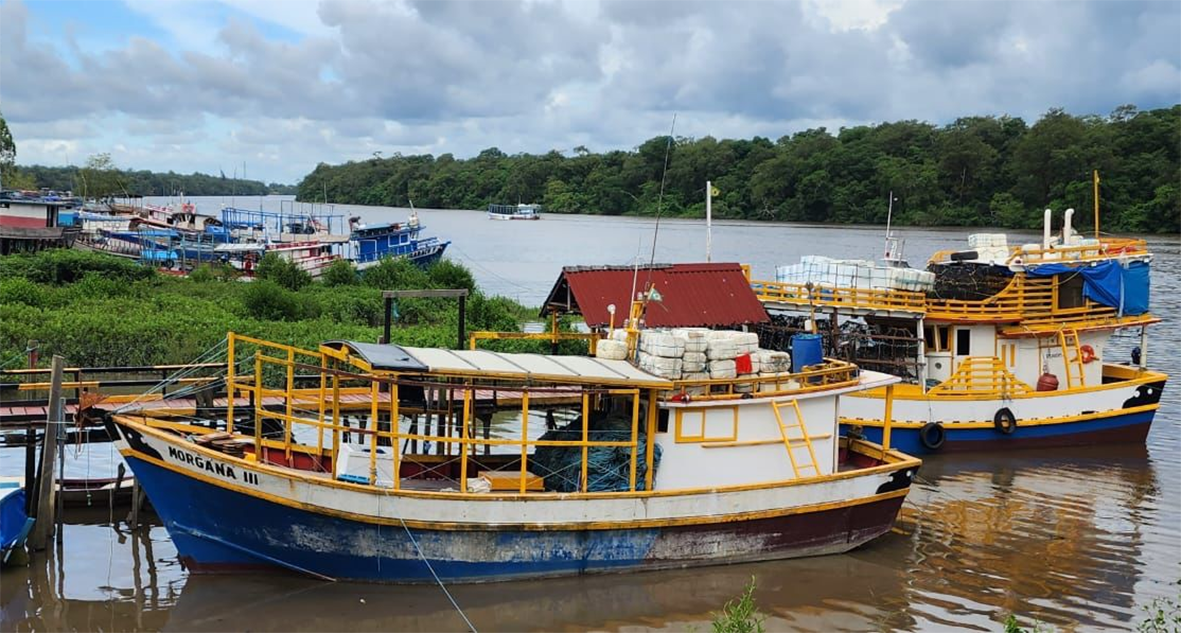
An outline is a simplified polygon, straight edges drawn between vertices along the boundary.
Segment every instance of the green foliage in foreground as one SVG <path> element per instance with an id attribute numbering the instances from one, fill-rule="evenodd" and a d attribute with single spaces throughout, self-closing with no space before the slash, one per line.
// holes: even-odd
<path id="1" fill-rule="evenodd" d="M 714 633 L 763 633 L 766 616 L 757 610 L 753 596 L 756 585 L 753 575 L 742 595 L 736 599 L 727 602 L 721 611 L 715 614 L 712 623 L 712 629 Z"/>
<path id="2" fill-rule="evenodd" d="M 1020 118 L 1005 116 L 967 116 L 941 126 L 915 120 L 846 127 L 834 132 L 821 127 L 773 139 L 673 138 L 666 175 L 664 167 L 668 136 L 651 138 L 632 150 L 592 153 L 580 146 L 569 155 L 554 151 L 541 155 L 507 153 L 492 147 L 469 159 L 456 159 L 452 154 L 396 156 L 329 165 L 321 163 L 299 183 L 298 195 L 301 200 L 376 205 L 479 209 L 490 203 L 538 202 L 549 212 L 613 215 L 654 215 L 663 177 L 667 175 L 661 212 L 666 216 L 704 217 L 704 182 L 711 180 L 721 194 L 714 199 L 713 214 L 718 218 L 811 222 L 885 224 L 890 191 L 896 198 L 893 221 L 897 224 L 1040 228 L 1043 208 L 1076 208 L 1076 227 L 1086 231 L 1092 218 L 1092 169 L 1101 172 L 1102 226 L 1109 231 L 1181 232 L 1181 105 L 1146 111 L 1123 105 L 1107 116 L 1076 116 L 1055 108 L 1031 125 Z"/>
<path id="3" fill-rule="evenodd" d="M 230 331 L 312 349 L 324 340 L 345 339 L 374 342 L 380 337 L 383 312 L 381 290 L 466 286 L 475 291 L 468 299 L 467 329 L 516 330 L 521 321 L 536 317 L 535 312 L 507 298 L 487 296 L 474 287 L 469 271 L 447 260 L 424 272 L 405 261 L 386 261 L 373 269 L 381 275 L 366 274 L 347 284 L 306 283 L 295 291 L 270 280 L 234 281 L 228 271 L 217 267 L 206 268 L 185 279 L 161 275 L 130 261 L 103 254 L 54 249 L 36 254 L 0 257 L 0 363 L 20 356 L 29 340 L 39 341 L 42 360 L 61 353 L 70 365 L 99 366 L 187 363 L 220 341 Z M 456 343 L 457 313 L 455 302 L 444 299 L 399 300 L 393 342 L 409 345 L 451 347 Z M 542 346 L 534 342 L 502 341 L 487 346 L 506 351 L 543 351 Z"/>

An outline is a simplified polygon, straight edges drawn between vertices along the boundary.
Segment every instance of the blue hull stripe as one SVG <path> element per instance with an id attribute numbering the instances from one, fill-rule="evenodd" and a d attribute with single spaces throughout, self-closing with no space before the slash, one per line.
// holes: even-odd
<path id="1" fill-rule="evenodd" d="M 1101 443 L 1138 442 L 1143 442 L 1144 434 L 1154 418 L 1155 410 L 1128 414 L 1119 414 L 1109 417 L 1076 422 L 1023 426 L 1019 423 L 1012 434 L 1006 435 L 993 428 L 979 428 L 957 429 L 954 424 L 945 424 L 946 438 L 942 447 L 936 451 L 928 450 L 920 441 L 918 428 L 893 428 L 891 432 L 891 447 L 911 455 L 919 455 L 968 450 L 982 450 L 994 448 L 1011 448 L 1064 446 Z M 882 439 L 882 428 L 866 426 L 861 428 L 863 434 L 869 441 L 880 443 Z M 848 425 L 842 425 L 842 431 L 847 429 Z"/>

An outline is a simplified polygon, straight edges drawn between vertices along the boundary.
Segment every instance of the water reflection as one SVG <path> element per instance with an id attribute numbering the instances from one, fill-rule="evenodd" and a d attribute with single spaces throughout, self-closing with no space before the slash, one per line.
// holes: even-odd
<path id="1" fill-rule="evenodd" d="M 1065 630 L 1130 627 L 1137 616 L 1135 587 L 1146 578 L 1167 578 L 1176 572 L 1175 539 L 1176 509 L 1161 503 L 1161 483 L 1146 447 L 1043 452 L 1013 456 L 970 455 L 930 459 L 894 533 L 870 546 L 844 556 L 690 570 L 452 587 L 454 596 L 480 630 L 611 630 L 707 626 L 713 611 L 738 594 L 753 575 L 760 607 L 772 617 L 769 630 L 916 630 L 954 626 L 993 631 L 1007 613 L 1022 613 Z M 185 576 L 162 527 L 149 524 L 134 530 L 119 522 L 66 526 L 65 549 L 39 558 L 26 570 L 5 570 L 3 588 L 4 630 L 31 631 L 71 629 L 214 631 L 248 628 L 254 630 L 463 630 L 463 623 L 438 587 L 324 583 L 291 576 Z"/>

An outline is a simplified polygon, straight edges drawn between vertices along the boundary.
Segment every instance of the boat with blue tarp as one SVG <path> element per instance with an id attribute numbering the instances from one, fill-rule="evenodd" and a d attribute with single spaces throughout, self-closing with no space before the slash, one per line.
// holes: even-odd
<path id="1" fill-rule="evenodd" d="M 0 477 L 0 560 L 7 562 L 12 552 L 23 546 L 32 526 L 33 520 L 27 515 L 27 501 L 23 477 Z"/>
<path id="2" fill-rule="evenodd" d="M 1144 442 L 1160 403 L 1167 375 L 1149 368 L 1149 327 L 1160 321 L 1149 310 L 1151 254 L 1143 240 L 1098 235 L 1086 238 L 1072 228 L 1073 209 L 1064 213 L 1060 235 L 1051 230 L 1052 212 L 1046 209 L 1042 242 L 1009 246 L 1006 234 L 979 233 L 969 236 L 967 248 L 941 251 L 931 257 L 925 271 L 900 266 L 810 257 L 796 265 L 781 267 L 776 282 L 751 282 L 766 307 L 777 315 L 779 327 L 821 335 L 832 354 L 902 377 L 893 411 L 894 440 L 902 450 L 918 455 L 938 452 Z M 883 394 L 880 389 L 848 398 L 841 414 L 845 432 L 875 440 L 882 437 L 884 422 L 878 415 Z M 1109 349 L 1114 333 L 1139 332 L 1139 343 L 1126 358 L 1117 358 Z"/>

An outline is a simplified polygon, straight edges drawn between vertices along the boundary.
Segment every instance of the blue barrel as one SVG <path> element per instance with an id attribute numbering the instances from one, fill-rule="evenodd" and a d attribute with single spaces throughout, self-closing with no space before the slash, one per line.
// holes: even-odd
<path id="1" fill-rule="evenodd" d="M 799 373 L 807 366 L 823 363 L 822 334 L 796 334 L 791 337 L 791 356 L 793 373 Z"/>

